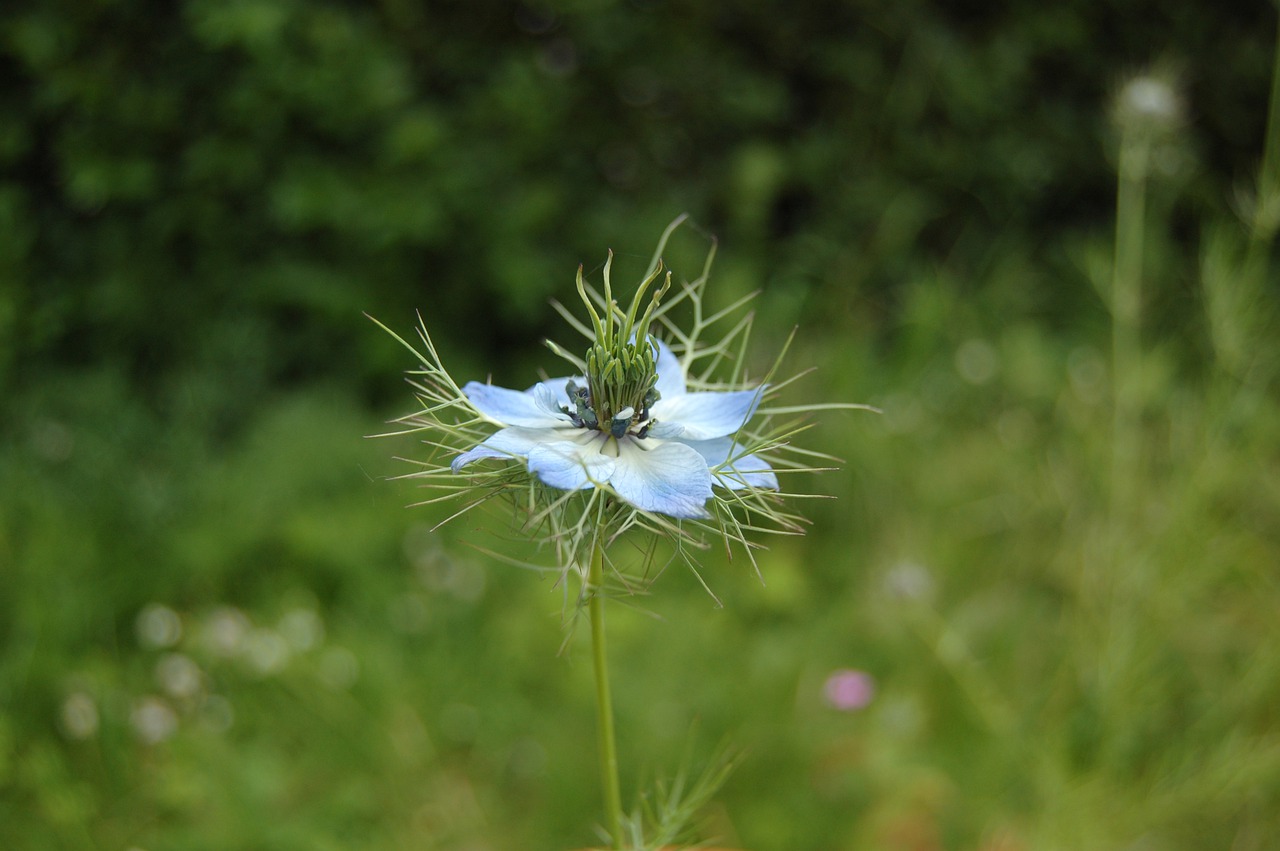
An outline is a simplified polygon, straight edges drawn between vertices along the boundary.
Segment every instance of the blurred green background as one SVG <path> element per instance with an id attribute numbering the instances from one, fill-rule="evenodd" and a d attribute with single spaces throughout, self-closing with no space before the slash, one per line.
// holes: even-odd
<path id="1" fill-rule="evenodd" d="M 1280 406 L 1272 212 L 1256 201 L 1274 56 L 1276 8 L 1260 3 L 628 2 L 497 3 L 264 0 L 13 0 L 0 15 L 0 848 L 23 849 L 571 849 L 592 843 L 600 816 L 586 642 L 565 651 L 561 588 L 480 552 L 514 546 L 501 511 L 431 531 L 443 511 L 404 508 L 422 495 L 396 476 L 412 441 L 363 439 L 411 407 L 407 354 L 361 312 L 409 335 L 420 310 L 454 376 L 524 386 L 554 362 L 541 338 L 573 339 L 547 301 L 568 300 L 577 263 L 597 275 L 607 247 L 619 253 L 615 280 L 637 279 L 663 227 L 682 210 L 694 216 L 667 256 L 679 276 L 695 277 L 712 233 L 721 241 L 710 292 L 722 305 L 758 288 L 756 350 L 762 368 L 797 324 L 791 370 L 817 366 L 787 401 L 871 401 L 886 413 L 822 415 L 806 445 L 842 457 L 842 469 L 796 483 L 838 499 L 807 503 L 811 535 L 765 542 L 762 586 L 744 561 L 709 552 L 703 570 L 723 609 L 682 569 L 667 571 L 635 613 L 615 606 L 612 646 L 626 794 L 731 740 L 747 754 L 708 814 L 706 832 L 748 849 L 1274 849 L 1280 830 Z M 1111 106 L 1127 79 L 1150 68 L 1178 94 L 1181 117 L 1152 142 L 1143 202 L 1140 315 L 1113 309 L 1118 133 Z M 876 691 L 866 707 L 842 712 L 823 697 L 826 678 L 844 668 L 869 673 Z"/>

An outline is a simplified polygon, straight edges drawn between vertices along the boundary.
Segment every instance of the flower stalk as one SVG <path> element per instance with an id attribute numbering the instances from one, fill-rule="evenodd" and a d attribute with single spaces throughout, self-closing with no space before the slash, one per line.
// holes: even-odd
<path id="1" fill-rule="evenodd" d="M 1136 139 L 1126 133 L 1122 141 L 1117 188 L 1115 250 L 1111 297 L 1112 329 L 1112 369 L 1113 413 L 1111 499 L 1113 517 L 1127 514 L 1132 505 L 1139 461 L 1140 441 L 1137 426 L 1140 404 L 1139 377 L 1142 269 L 1146 184 L 1150 151 L 1148 140 L 1142 135 Z"/>
<path id="2" fill-rule="evenodd" d="M 1119 134 L 1116 205 L 1115 248 L 1110 296 L 1112 331 L 1113 452 L 1110 495 L 1113 518 L 1124 517 L 1133 507 L 1141 464 L 1140 416 L 1142 407 L 1141 358 L 1142 287 L 1147 186 L 1158 150 L 1170 140 L 1182 121 L 1182 103 L 1172 81 L 1154 72 L 1130 79 L 1120 91 L 1113 111 Z"/>
<path id="3" fill-rule="evenodd" d="M 604 609 L 603 569 L 604 553 L 604 539 L 599 533 L 592 550 L 586 583 L 587 606 L 589 615 L 594 676 L 595 680 L 599 758 L 603 799 L 606 816 L 606 828 L 614 848 L 619 848 L 622 840 L 622 811 L 615 729 L 608 669 Z"/>

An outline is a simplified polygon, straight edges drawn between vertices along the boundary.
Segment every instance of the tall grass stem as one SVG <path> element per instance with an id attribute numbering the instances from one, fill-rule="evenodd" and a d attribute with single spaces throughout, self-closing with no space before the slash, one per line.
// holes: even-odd
<path id="1" fill-rule="evenodd" d="M 1138 420 L 1140 411 L 1140 339 L 1143 253 L 1146 185 L 1151 142 L 1145 133 L 1126 130 L 1121 139 L 1118 174 L 1115 258 L 1111 293 L 1113 414 L 1111 500 L 1112 518 L 1117 520 L 1130 510 L 1139 468 Z"/>
<path id="2" fill-rule="evenodd" d="M 1259 184 L 1260 202 L 1265 205 L 1280 191 L 1280 22 L 1277 26 L 1277 42 L 1274 59 L 1273 72 Z"/>

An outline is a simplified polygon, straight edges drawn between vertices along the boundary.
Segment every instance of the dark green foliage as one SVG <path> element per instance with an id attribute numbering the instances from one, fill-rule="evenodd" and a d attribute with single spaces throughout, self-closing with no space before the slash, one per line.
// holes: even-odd
<path id="1" fill-rule="evenodd" d="M 1268 59 L 1264 11 L 1172 16 L 1160 9 L 990 8 L 977 18 L 920 2 L 881 7 L 828 3 L 782 14 L 769 4 L 728 9 L 689 2 L 518 7 L 387 3 L 377 6 L 293 2 L 81 3 L 12 4 L 3 23 L 2 248 L 7 381 L 21 381 L 35 364 L 85 365 L 113 359 L 133 377 L 153 384 L 189 369 L 222 371 L 225 339 L 271 383 L 323 373 L 368 383 L 388 365 L 351 317 L 366 309 L 384 315 L 414 306 L 448 318 L 458 340 L 501 352 L 547 327 L 546 298 L 559 291 L 576 261 L 598 262 L 600 247 L 655 228 L 683 209 L 735 247 L 737 259 L 808 322 L 840 312 L 888 311 L 910 271 L 943 262 L 980 280 L 997 245 L 1024 244 L 1041 260 L 1044 228 L 1093 227 L 1111 206 L 1099 107 L 1117 73 L 1155 58 L 1186 66 L 1212 191 L 1247 172 L 1255 158 Z M 1054 312 L 1082 307 L 1058 288 L 1043 285 L 1021 297 Z"/>

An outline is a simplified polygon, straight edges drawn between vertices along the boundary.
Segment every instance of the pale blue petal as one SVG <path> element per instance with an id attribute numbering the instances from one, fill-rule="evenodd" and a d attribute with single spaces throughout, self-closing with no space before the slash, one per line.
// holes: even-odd
<path id="1" fill-rule="evenodd" d="M 561 425 L 568 417 L 557 417 L 540 406 L 535 394 L 472 381 L 464 387 L 463 391 L 476 409 L 488 418 L 504 425 L 534 428 L 547 428 Z"/>
<path id="2" fill-rule="evenodd" d="M 463 467 L 477 460 L 489 458 L 510 459 L 527 457 L 531 449 L 538 445 L 563 439 L 563 430 L 535 429 L 513 427 L 503 429 L 491 435 L 482 443 L 453 459 L 451 469 L 456 473 Z"/>
<path id="3" fill-rule="evenodd" d="M 548 415 L 565 423 L 569 422 L 568 416 L 561 408 L 562 403 L 559 397 L 552 387 L 545 383 L 539 383 L 526 392 L 532 394 L 539 410 Z"/>
<path id="4" fill-rule="evenodd" d="M 626 502 L 641 509 L 678 518 L 706 518 L 705 502 L 712 496 L 711 477 L 705 459 L 694 449 L 682 443 L 660 443 L 647 450 L 633 438 L 625 438 L 618 443 L 620 453 L 609 483 L 617 494 Z"/>
<path id="5" fill-rule="evenodd" d="M 686 393 L 686 386 L 685 377 L 679 361 L 667 344 L 659 340 L 656 342 L 658 353 L 656 362 L 657 376 L 656 387 L 663 399 L 673 399 Z"/>
<path id="6" fill-rule="evenodd" d="M 651 407 L 651 416 L 657 420 L 650 433 L 659 438 L 682 438 L 689 441 L 706 440 L 730 435 L 738 431 L 753 414 L 763 392 L 763 388 L 752 390 L 724 392 L 709 391 L 689 393 L 671 398 L 664 397 Z"/>
<path id="7" fill-rule="evenodd" d="M 573 440 L 562 440 L 539 444 L 528 453 L 528 467 L 531 472 L 536 473 L 543 482 L 553 487 L 565 490 L 578 490 L 593 487 L 595 483 L 607 481 L 615 470 L 615 459 L 600 453 L 600 447 L 606 438 L 598 432 L 581 432 L 585 439 Z"/>
<path id="8" fill-rule="evenodd" d="M 751 488 L 777 490 L 779 486 L 777 479 L 769 464 L 754 454 L 744 454 L 744 447 L 727 437 L 703 441 L 690 441 L 686 443 L 700 453 L 711 470 L 716 485 L 732 490 Z"/>
<path id="9" fill-rule="evenodd" d="M 538 387 L 543 386 L 549 389 L 554 400 L 554 408 L 558 411 L 561 406 L 566 405 L 572 409 L 573 405 L 565 389 L 568 382 L 572 381 L 581 386 L 587 386 L 586 378 L 577 376 L 565 376 L 567 377 L 552 378 L 531 387 L 527 392 L 536 393 Z"/>

